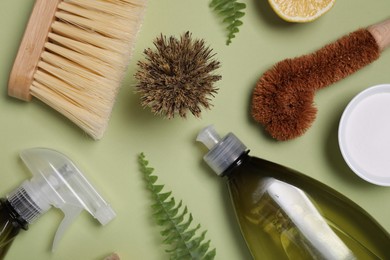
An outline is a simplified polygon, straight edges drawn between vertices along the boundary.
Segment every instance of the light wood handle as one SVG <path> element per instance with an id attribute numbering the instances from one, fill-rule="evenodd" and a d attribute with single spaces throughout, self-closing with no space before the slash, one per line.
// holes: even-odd
<path id="1" fill-rule="evenodd" d="M 33 81 L 33 77 L 47 38 L 58 5 L 61 0 L 36 0 L 31 14 L 21 43 L 11 72 L 8 84 L 8 95 L 27 101 L 31 100 L 30 87 Z"/>
<path id="2" fill-rule="evenodd" d="M 382 51 L 389 46 L 390 46 L 390 19 L 389 19 L 379 23 L 368 27 L 369 32 L 372 34 L 376 41 L 379 47 L 380 51 Z"/>

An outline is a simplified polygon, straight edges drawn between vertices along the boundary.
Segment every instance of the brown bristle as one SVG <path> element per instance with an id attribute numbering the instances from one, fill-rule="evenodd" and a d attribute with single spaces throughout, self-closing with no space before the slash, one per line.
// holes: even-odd
<path id="1" fill-rule="evenodd" d="M 138 82 L 136 86 L 137 92 L 141 94 L 141 103 L 143 107 L 150 107 L 153 113 L 164 116 L 168 118 L 172 118 L 177 114 L 182 117 L 186 117 L 187 112 L 191 112 L 195 117 L 199 117 L 201 113 L 201 107 L 206 108 L 211 108 L 210 99 L 216 94 L 218 90 L 213 84 L 222 78 L 213 72 L 220 67 L 220 63 L 214 59 L 214 55 L 211 48 L 206 47 L 203 40 L 193 40 L 190 33 L 187 32 L 177 39 L 172 36 L 168 38 L 162 35 L 154 40 L 156 51 L 149 48 L 144 51 L 146 57 L 146 61 L 138 61 L 139 68 L 135 75 Z"/>
<path id="2" fill-rule="evenodd" d="M 315 91 L 331 84 L 346 77 L 374 61 L 379 57 L 380 53 L 379 47 L 374 38 L 368 30 L 364 29 L 360 29 L 324 47 L 313 53 L 292 59 L 287 59 L 278 63 L 272 68 L 264 73 L 257 83 L 252 95 L 252 104 L 251 113 L 253 118 L 258 122 L 263 124 L 272 137 L 278 140 L 288 140 L 302 135 L 312 124 L 315 119 L 317 110 L 314 106 L 314 97 Z"/>

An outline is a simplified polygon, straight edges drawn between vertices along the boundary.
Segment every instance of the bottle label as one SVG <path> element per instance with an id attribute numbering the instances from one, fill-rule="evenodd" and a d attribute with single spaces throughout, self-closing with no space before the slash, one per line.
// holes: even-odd
<path id="1" fill-rule="evenodd" d="M 269 178 L 263 187 L 263 194 L 258 204 L 252 211 L 256 219 L 251 219 L 252 223 L 256 222 L 257 225 L 261 225 L 266 232 L 270 234 L 275 240 L 280 241 L 281 245 L 290 259 L 302 259 L 306 258 L 319 259 L 356 259 L 352 252 L 331 228 L 307 195 L 303 191 L 296 187 L 287 183 L 271 178 Z"/>

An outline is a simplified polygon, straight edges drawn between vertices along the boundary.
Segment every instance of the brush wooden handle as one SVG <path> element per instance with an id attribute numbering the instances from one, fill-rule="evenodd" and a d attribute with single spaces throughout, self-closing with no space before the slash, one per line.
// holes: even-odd
<path id="1" fill-rule="evenodd" d="M 29 90 L 32 83 L 35 71 L 46 41 L 58 5 L 61 0 L 36 0 L 34 7 L 31 14 L 20 46 L 11 72 L 8 84 L 8 95 L 27 101 L 31 100 L 31 95 Z"/>
<path id="2" fill-rule="evenodd" d="M 380 51 L 382 51 L 386 48 L 390 46 L 390 19 L 389 19 L 379 23 L 368 27 L 368 29 L 375 39 L 379 47 Z"/>

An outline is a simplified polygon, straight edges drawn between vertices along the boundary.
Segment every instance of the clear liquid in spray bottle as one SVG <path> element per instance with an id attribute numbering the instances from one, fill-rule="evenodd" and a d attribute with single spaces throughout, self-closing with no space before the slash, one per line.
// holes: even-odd
<path id="1" fill-rule="evenodd" d="M 234 134 L 230 133 L 223 138 L 216 133 L 213 127 L 209 125 L 199 133 L 197 140 L 205 144 L 210 150 L 203 158 L 218 175 L 227 179 L 227 184 L 242 234 L 254 259 L 275 259 L 279 260 L 288 259 L 327 259 L 331 260 L 352 259 L 390 259 L 390 235 L 369 214 L 356 204 L 341 194 L 329 187 L 307 176 L 288 168 L 250 155 L 246 147 Z"/>
<path id="2" fill-rule="evenodd" d="M 64 232 L 78 215 L 84 210 L 88 212 L 103 225 L 111 221 L 116 215 L 112 209 L 88 181 L 74 164 L 64 155 L 54 150 L 43 148 L 33 148 L 21 152 L 20 156 L 33 175 L 31 179 L 26 181 L 19 187 L 12 192 L 5 198 L 0 199 L 0 259 L 4 258 L 14 239 L 18 235 L 20 230 L 27 230 L 29 225 L 39 218 L 43 214 L 53 207 L 59 208 L 64 213 L 64 217 L 56 232 L 52 247 L 53 252 Z"/>

